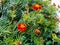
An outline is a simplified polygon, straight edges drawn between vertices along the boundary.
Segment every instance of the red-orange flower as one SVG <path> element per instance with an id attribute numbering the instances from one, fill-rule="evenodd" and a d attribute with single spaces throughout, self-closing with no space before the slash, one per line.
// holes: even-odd
<path id="1" fill-rule="evenodd" d="M 40 34 L 40 30 L 39 29 L 35 29 L 35 33 L 39 35 Z"/>
<path id="2" fill-rule="evenodd" d="M 37 10 L 42 9 L 42 6 L 41 6 L 37 4 L 36 4 L 32 6 L 33 10 Z"/>
<path id="3" fill-rule="evenodd" d="M 26 24 L 22 23 L 20 24 L 18 24 L 18 30 L 22 32 L 25 32 L 27 28 Z"/>

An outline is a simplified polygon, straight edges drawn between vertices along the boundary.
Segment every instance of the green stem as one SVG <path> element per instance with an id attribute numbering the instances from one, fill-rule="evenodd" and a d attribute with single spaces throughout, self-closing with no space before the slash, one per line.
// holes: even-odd
<path id="1" fill-rule="evenodd" d="M 14 19 L 12 16 L 12 19 L 10 23 L 8 24 L 10 25 Z"/>

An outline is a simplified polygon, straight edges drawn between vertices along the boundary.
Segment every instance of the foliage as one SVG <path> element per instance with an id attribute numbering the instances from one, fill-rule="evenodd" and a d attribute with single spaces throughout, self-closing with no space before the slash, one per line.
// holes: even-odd
<path id="1" fill-rule="evenodd" d="M 49 4 L 52 3 L 48 0 L 44 1 L 45 0 L 3 0 L 3 9 L 2 10 L 4 11 L 0 11 L 1 12 L 3 13 L 0 18 L 0 45 L 18 45 L 19 42 L 22 42 L 22 45 L 44 45 L 45 41 L 47 40 L 49 41 L 45 43 L 47 44 L 45 45 L 48 45 L 49 42 L 49 44 L 53 42 L 54 44 L 54 37 L 52 36 L 51 36 L 54 30 L 55 31 L 57 27 L 57 24 L 55 18 L 54 20 L 56 9 L 53 5 Z M 24 32 L 20 32 L 17 27 L 17 25 L 20 23 L 25 23 L 27 26 L 27 30 Z M 35 5 L 33 4 L 38 4 L 43 7 L 42 8 L 41 10 L 34 10 L 32 9 L 32 5 Z M 38 35 L 35 33 L 35 29 L 39 29 L 41 33 Z M 48 37 L 51 37 L 53 40 L 53 41 L 50 41 L 50 39 L 48 40 Z M 29 7 L 27 8 L 26 9 L 26 5 L 27 3 Z M 28 14 L 26 14 L 26 11 L 28 11 Z M 57 39 L 59 39 L 58 36 Z"/>

